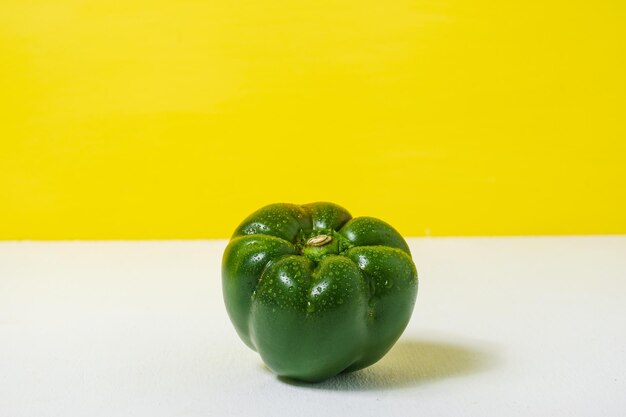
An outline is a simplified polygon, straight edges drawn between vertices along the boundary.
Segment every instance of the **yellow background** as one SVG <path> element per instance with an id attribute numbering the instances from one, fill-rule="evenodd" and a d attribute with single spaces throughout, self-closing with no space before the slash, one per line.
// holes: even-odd
<path id="1" fill-rule="evenodd" d="M 355 215 L 374 215 L 390 222 L 406 235 L 477 235 L 626 233 L 626 7 L 619 1 L 384 1 L 344 0 L 154 1 L 9 1 L 2 2 L 0 19 L 0 239 L 227 237 L 243 217 L 261 205 L 277 201 L 300 202 L 331 200 L 346 206 Z"/>

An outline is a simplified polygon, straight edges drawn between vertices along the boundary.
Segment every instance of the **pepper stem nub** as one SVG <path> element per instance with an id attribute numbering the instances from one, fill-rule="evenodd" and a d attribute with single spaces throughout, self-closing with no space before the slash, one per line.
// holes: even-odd
<path id="1" fill-rule="evenodd" d="M 312 237 L 306 241 L 306 245 L 309 246 L 318 247 L 323 246 L 331 242 L 333 238 L 329 235 L 322 234 Z"/>

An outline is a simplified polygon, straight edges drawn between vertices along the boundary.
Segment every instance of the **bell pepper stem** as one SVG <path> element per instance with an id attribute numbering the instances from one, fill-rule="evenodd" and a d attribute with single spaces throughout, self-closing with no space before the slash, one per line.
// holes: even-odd
<path id="1" fill-rule="evenodd" d="M 306 245 L 309 246 L 318 247 L 323 246 L 331 242 L 332 240 L 332 236 L 331 236 L 323 234 L 315 236 L 307 240 Z"/>

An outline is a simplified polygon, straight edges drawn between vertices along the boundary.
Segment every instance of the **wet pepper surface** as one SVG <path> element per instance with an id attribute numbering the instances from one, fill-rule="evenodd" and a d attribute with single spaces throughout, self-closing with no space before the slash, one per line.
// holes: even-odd
<path id="1" fill-rule="evenodd" d="M 344 208 L 332 203 L 321 202 L 303 205 L 275 204 L 261 208 L 243 221 L 235 231 L 224 253 L 222 267 L 223 293 L 228 314 L 242 340 L 251 348 L 258 352 L 267 366 L 278 375 L 306 381 L 319 381 L 342 372 L 358 370 L 376 362 L 386 354 L 403 332 L 412 314 L 418 287 L 417 272 L 408 247 L 402 236 L 387 223 L 372 217 L 353 217 Z"/>

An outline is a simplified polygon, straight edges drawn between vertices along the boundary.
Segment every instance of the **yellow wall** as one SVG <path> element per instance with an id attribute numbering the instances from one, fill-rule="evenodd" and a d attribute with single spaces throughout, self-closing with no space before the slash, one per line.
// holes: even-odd
<path id="1" fill-rule="evenodd" d="M 374 215 L 388 220 L 406 235 L 449 235 L 626 233 L 626 6 L 621 1 L 489 1 L 247 0 L 37 1 L 5 0 L 0 10 L 0 239 L 227 237 L 245 215 L 267 202 L 331 200 L 344 205 L 356 215 Z"/>

